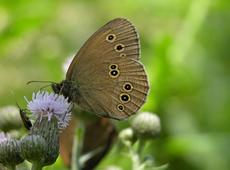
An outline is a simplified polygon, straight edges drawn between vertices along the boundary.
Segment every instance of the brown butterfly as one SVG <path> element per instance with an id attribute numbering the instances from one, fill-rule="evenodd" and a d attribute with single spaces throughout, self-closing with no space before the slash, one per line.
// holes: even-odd
<path id="1" fill-rule="evenodd" d="M 121 120 L 126 118 L 138 111 L 145 101 L 149 88 L 147 77 L 143 66 L 139 60 L 140 56 L 140 45 L 138 33 L 133 25 L 125 19 L 121 18 L 117 18 L 109 22 L 102 27 L 90 37 L 75 56 L 67 72 L 65 80 L 58 84 L 57 83 L 51 84 L 54 92 L 63 94 L 64 96 L 69 98 L 69 100 L 74 102 L 86 111 L 93 112 L 102 117 L 107 117 Z"/>

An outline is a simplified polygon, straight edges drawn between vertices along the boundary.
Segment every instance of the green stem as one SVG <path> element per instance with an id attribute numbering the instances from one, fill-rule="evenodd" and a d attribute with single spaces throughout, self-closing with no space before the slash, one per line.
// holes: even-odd
<path id="1" fill-rule="evenodd" d="M 132 162 L 132 170 L 139 170 L 140 163 L 139 154 L 138 156 L 137 152 L 134 151 L 132 147 L 129 146 L 129 154 L 131 158 Z"/>
<path id="2" fill-rule="evenodd" d="M 143 151 L 145 145 L 143 144 L 145 144 L 145 140 L 140 140 L 138 144 L 137 152 L 136 150 L 134 150 L 131 146 L 127 147 L 129 148 L 129 154 L 131 158 L 132 162 L 132 170 L 142 170 L 144 169 L 144 165 L 142 168 L 141 163 L 141 155 Z"/>
<path id="3" fill-rule="evenodd" d="M 71 169 L 73 170 L 77 170 L 81 169 L 81 163 L 79 161 L 80 155 L 81 157 L 81 152 L 83 145 L 84 135 L 85 131 L 83 123 L 79 122 L 79 124 L 77 128 L 76 129 L 75 137 L 74 138 L 74 142 L 72 150 L 73 155 L 72 156 Z"/>
<path id="4" fill-rule="evenodd" d="M 42 170 L 42 165 L 39 163 L 33 163 L 32 165 L 32 169 L 30 170 Z"/>
<path id="5" fill-rule="evenodd" d="M 145 144 L 145 140 L 141 139 L 140 139 L 138 144 L 137 153 L 141 159 L 141 157 Z"/>

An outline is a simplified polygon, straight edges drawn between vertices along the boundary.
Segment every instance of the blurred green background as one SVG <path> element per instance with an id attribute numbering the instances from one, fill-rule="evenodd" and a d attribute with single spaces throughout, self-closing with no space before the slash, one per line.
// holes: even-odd
<path id="1" fill-rule="evenodd" d="M 68 56 L 75 54 L 88 37 L 101 26 L 110 20 L 117 17 L 125 17 L 134 23 L 139 31 L 142 48 L 142 62 L 145 64 L 151 86 L 151 90 L 143 110 L 157 113 L 161 117 L 162 131 L 161 137 L 147 144 L 146 152 L 153 154 L 157 165 L 169 163 L 169 170 L 228 170 L 230 166 L 230 112 L 230 77 L 229 61 L 230 49 L 230 0 L 113 0 L 68 0 L 64 1 L 58 0 L 42 0 L 38 1 L 20 0 L 16 1 L 0 0 L 0 107 L 11 104 L 15 104 L 15 99 L 22 105 L 26 105 L 23 96 L 31 96 L 31 93 L 39 88 L 39 84 L 25 85 L 29 80 L 49 80 L 58 82 L 64 78 L 62 64 Z M 120 166 L 126 169 L 128 162 L 121 159 L 114 150 L 102 163 L 101 170 L 110 164 Z M 63 168 L 58 161 L 56 167 Z M 128 124 L 125 121 L 118 124 Z"/>

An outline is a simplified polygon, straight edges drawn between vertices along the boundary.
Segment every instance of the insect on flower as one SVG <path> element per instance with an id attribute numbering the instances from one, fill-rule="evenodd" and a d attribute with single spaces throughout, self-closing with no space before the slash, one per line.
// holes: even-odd
<path id="1" fill-rule="evenodd" d="M 32 126 L 31 120 L 30 122 L 28 115 L 27 117 L 26 113 L 27 115 L 26 109 L 22 109 L 18 104 L 16 101 L 16 104 L 19 109 L 20 116 L 23 123 L 23 124 L 27 130 L 30 130 Z"/>

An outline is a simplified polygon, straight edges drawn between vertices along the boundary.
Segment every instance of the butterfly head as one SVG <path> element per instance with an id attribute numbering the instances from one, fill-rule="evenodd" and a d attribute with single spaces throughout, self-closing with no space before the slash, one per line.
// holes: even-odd
<path id="1" fill-rule="evenodd" d="M 69 101 L 72 101 L 72 96 L 70 92 L 71 92 L 71 82 L 66 80 L 64 80 L 59 83 L 52 83 L 51 88 L 52 86 L 53 91 L 57 94 L 61 94 L 65 97 L 67 98 L 68 96 Z"/>

